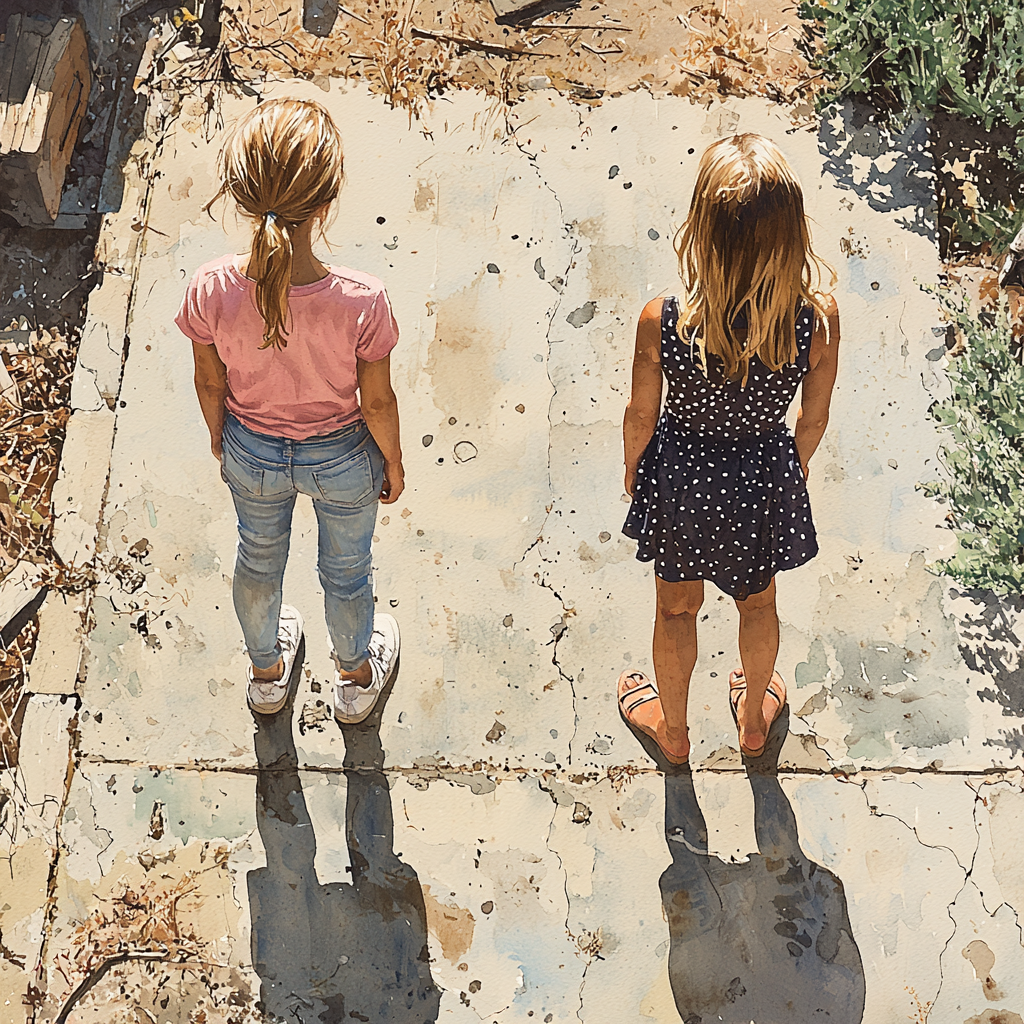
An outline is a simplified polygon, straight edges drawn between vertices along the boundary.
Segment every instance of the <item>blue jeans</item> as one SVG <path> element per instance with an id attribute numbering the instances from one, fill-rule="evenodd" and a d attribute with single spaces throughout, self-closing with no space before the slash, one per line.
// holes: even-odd
<path id="1" fill-rule="evenodd" d="M 384 469 L 384 458 L 363 420 L 329 434 L 300 441 L 258 434 L 227 413 L 222 438 L 221 475 L 231 491 L 238 519 L 239 538 L 233 584 L 233 602 L 252 664 L 261 669 L 273 667 L 279 659 L 278 626 L 294 505 L 298 492 L 312 497 L 319 528 L 318 572 L 325 595 L 326 622 L 336 661 L 342 670 L 351 671 L 366 661 L 373 623 L 370 549 Z"/>

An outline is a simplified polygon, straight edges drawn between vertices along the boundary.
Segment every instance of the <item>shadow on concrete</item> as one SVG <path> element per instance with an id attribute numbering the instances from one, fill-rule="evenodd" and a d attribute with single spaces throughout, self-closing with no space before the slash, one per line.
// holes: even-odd
<path id="1" fill-rule="evenodd" d="M 1024 646 L 1017 630 L 1024 617 L 1024 598 L 1017 595 L 1000 596 L 985 590 L 971 590 L 963 594 L 975 603 L 974 613 L 963 616 L 959 624 L 960 641 L 959 648 L 964 661 L 971 670 L 985 675 L 991 684 L 978 692 L 979 698 L 1001 705 L 1003 717 L 1024 719 Z M 984 741 L 986 746 L 1006 748 L 1013 757 L 1024 753 L 1024 730 L 1018 725 Z"/>
<path id="2" fill-rule="evenodd" d="M 727 863 L 708 853 L 708 829 L 697 800 L 690 766 L 669 765 L 654 742 L 633 730 L 665 776 L 665 831 L 672 862 L 660 878 L 662 901 L 670 932 L 669 979 L 679 1014 L 685 1024 L 749 1024 L 754 1021 L 818 1024 L 825 1021 L 860 1024 L 865 1004 L 865 978 L 861 957 L 852 933 L 843 884 L 837 876 L 810 860 L 801 850 L 795 814 L 778 780 L 778 758 L 790 724 L 788 706 L 772 725 L 764 755 L 744 762 L 754 801 L 754 821 L 758 850 L 746 863 Z"/>
<path id="3" fill-rule="evenodd" d="M 823 116 L 818 130 L 818 146 L 823 158 L 823 170 L 835 178 L 838 185 L 852 191 L 878 212 L 903 212 L 896 220 L 899 225 L 936 242 L 938 235 L 938 210 L 936 202 L 934 160 L 929 144 L 929 124 L 923 116 L 916 116 L 903 128 L 881 124 L 878 112 L 864 99 L 850 99 L 837 106 L 831 116 Z"/>
<path id="4" fill-rule="evenodd" d="M 381 712 L 391 687 L 384 693 L 373 715 L 359 726 L 345 727 L 346 837 L 353 881 L 319 884 L 314 869 L 316 839 L 303 793 L 292 731 L 292 706 L 303 653 L 300 649 L 287 706 L 275 716 L 255 716 L 257 757 L 256 820 L 266 850 L 267 866 L 248 873 L 248 891 L 251 911 L 253 964 L 261 980 L 261 1006 L 270 1016 L 304 1024 L 337 1024 L 371 1020 L 375 1024 L 430 1024 L 438 1019 L 440 994 L 430 972 L 424 899 L 416 873 L 395 854 L 392 808 L 379 732 Z"/>

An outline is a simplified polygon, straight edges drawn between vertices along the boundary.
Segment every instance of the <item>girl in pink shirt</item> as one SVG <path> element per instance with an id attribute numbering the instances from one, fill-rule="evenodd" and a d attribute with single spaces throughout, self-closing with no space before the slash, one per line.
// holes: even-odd
<path id="1" fill-rule="evenodd" d="M 404 488 L 397 401 L 390 382 L 390 354 L 399 334 L 382 282 L 367 273 L 323 265 L 312 253 L 312 230 L 324 221 L 343 181 L 343 155 L 338 129 L 324 107 L 311 101 L 275 100 L 263 102 L 239 123 L 221 155 L 222 194 L 229 194 L 253 224 L 252 249 L 247 255 L 222 257 L 198 268 L 188 287 L 175 323 L 193 342 L 196 390 L 217 459 L 236 506 L 239 537 L 232 595 L 250 659 L 248 701 L 254 711 L 269 715 L 284 707 L 302 635 L 302 617 L 281 601 L 295 497 L 302 492 L 312 498 L 319 525 L 319 577 L 325 593 L 325 613 L 337 671 L 333 693 L 336 717 L 343 723 L 357 723 L 369 715 L 396 668 L 400 638 L 393 616 L 373 613 L 370 547 L 378 502 L 394 503 Z"/>

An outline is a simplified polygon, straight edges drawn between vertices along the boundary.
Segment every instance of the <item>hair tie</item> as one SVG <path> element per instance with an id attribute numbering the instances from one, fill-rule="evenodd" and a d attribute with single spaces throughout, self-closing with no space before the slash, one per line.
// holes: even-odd
<path id="1" fill-rule="evenodd" d="M 264 216 L 276 221 L 277 217 L 277 213 L 271 210 L 265 212 Z"/>

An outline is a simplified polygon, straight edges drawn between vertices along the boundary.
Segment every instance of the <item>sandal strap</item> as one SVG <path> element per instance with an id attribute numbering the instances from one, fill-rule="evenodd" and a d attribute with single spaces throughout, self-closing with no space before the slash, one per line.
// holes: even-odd
<path id="1" fill-rule="evenodd" d="M 656 692 L 639 697 L 628 705 L 622 704 L 623 713 L 627 716 L 643 704 L 660 698 Z"/>
<path id="2" fill-rule="evenodd" d="M 740 697 L 747 691 L 747 685 L 744 680 L 743 682 L 730 687 L 729 694 L 730 703 L 734 710 L 738 710 L 738 705 Z"/>
<path id="3" fill-rule="evenodd" d="M 738 704 L 739 696 L 748 688 L 745 679 L 743 681 L 731 686 L 729 690 L 730 694 L 730 699 L 734 704 Z M 780 695 L 776 686 L 774 680 L 770 680 L 766 687 L 766 693 L 770 695 L 781 708 L 785 702 Z M 735 693 L 735 699 L 732 698 Z M 743 677 L 738 678 L 743 679 Z"/>
<path id="4" fill-rule="evenodd" d="M 635 687 L 629 689 L 619 696 L 620 703 L 638 694 L 646 689 L 651 691 L 654 697 L 658 697 L 658 691 L 652 682 L 645 678 L 644 682 Z M 646 699 L 653 699 L 651 696 Z"/>

